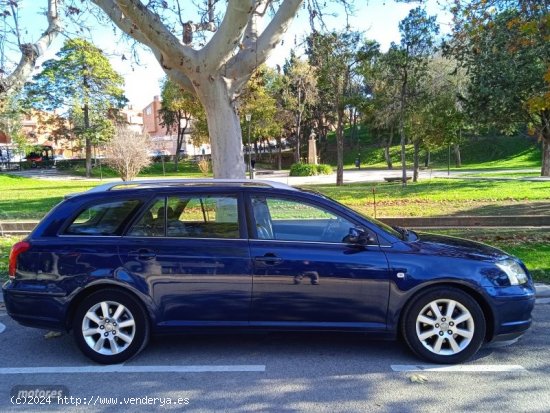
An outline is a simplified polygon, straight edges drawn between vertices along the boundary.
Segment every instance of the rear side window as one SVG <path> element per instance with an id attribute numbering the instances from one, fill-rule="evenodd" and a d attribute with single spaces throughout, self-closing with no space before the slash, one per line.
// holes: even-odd
<path id="1" fill-rule="evenodd" d="M 64 234 L 69 235 L 101 235 L 105 236 L 114 235 L 120 235 L 125 225 L 131 216 L 139 207 L 141 203 L 139 200 L 124 200 L 113 202 L 97 204 L 88 207 L 81 212 L 66 229 Z"/>

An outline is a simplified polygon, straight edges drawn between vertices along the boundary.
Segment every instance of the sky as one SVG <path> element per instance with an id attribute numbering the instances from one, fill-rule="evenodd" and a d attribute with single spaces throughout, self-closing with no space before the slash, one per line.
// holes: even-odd
<path id="1" fill-rule="evenodd" d="M 137 110 L 142 110 L 153 100 L 154 95 L 160 95 L 160 82 L 164 77 L 164 73 L 150 51 L 144 49 L 139 55 L 139 63 L 134 62 L 130 59 L 124 60 L 120 57 L 122 51 L 127 58 L 132 54 L 128 51 L 123 50 L 128 47 L 126 42 L 117 42 L 112 28 L 93 24 L 92 29 L 92 40 L 109 58 L 114 69 L 123 75 L 125 82 L 125 93 L 131 105 Z M 419 2 L 405 3 L 397 3 L 391 0 L 356 0 L 355 5 L 356 12 L 350 19 L 351 28 L 365 32 L 365 37 L 376 40 L 381 44 L 382 50 L 386 50 L 392 42 L 399 42 L 399 34 L 398 25 L 399 21 L 406 17 L 410 9 L 418 6 Z M 306 34 L 309 27 L 307 12 L 302 11 L 292 23 L 284 38 L 283 43 L 276 48 L 267 62 L 268 66 L 282 65 L 295 44 L 299 44 Z M 28 42 L 45 28 L 45 19 L 40 14 L 40 9 L 35 5 L 42 3 L 37 0 L 27 0 L 23 5 L 21 12 L 25 30 L 28 34 Z M 426 7 L 429 15 L 437 15 L 441 32 L 445 33 L 449 31 L 450 16 L 442 10 L 439 4 L 441 0 L 426 0 Z M 335 17 L 327 17 L 327 25 L 332 29 L 337 29 L 345 25 L 345 17 L 342 12 Z M 43 60 L 52 58 L 62 45 L 63 37 L 59 36 Z M 297 55 L 302 54 L 297 49 Z"/>

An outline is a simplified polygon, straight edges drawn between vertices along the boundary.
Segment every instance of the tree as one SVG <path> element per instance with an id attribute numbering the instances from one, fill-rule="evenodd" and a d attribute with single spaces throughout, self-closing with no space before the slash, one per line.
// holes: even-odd
<path id="1" fill-rule="evenodd" d="M 285 86 L 283 92 L 283 96 L 286 108 L 292 112 L 294 116 L 295 163 L 301 162 L 301 130 L 303 117 L 306 110 L 317 102 L 318 95 L 317 90 L 317 84 L 315 74 L 315 69 L 306 61 L 298 58 L 292 53 L 290 59 L 286 62 L 284 70 L 285 78 Z"/>
<path id="2" fill-rule="evenodd" d="M 114 136 L 106 146 L 107 157 L 106 161 L 109 166 L 117 172 L 123 181 L 128 181 L 132 180 L 138 175 L 140 171 L 151 163 L 151 159 L 148 154 L 151 149 L 151 143 L 149 137 L 145 134 L 132 131 L 126 127 L 118 126 Z"/>
<path id="3" fill-rule="evenodd" d="M 335 32 L 324 35 L 315 33 L 309 37 L 308 52 L 311 64 L 317 68 L 317 78 L 319 90 L 323 91 L 322 100 L 328 102 L 337 120 L 336 134 L 337 150 L 337 168 L 336 185 L 343 185 L 344 126 L 346 109 L 351 112 L 355 112 L 359 93 L 352 91 L 353 78 L 360 55 L 359 51 L 362 43 L 361 35 L 356 32 L 344 31 L 346 32 Z"/>
<path id="4" fill-rule="evenodd" d="M 458 1 L 453 9 L 454 19 L 454 29 L 452 42 L 448 46 L 448 50 L 467 70 L 471 81 L 465 101 L 467 110 L 471 118 L 481 125 L 492 127 L 506 133 L 514 133 L 528 126 L 531 133 L 538 136 L 542 143 L 542 162 L 541 175 L 550 177 L 550 14 L 547 0 L 476 0 L 468 2 Z"/>
<path id="5" fill-rule="evenodd" d="M 187 132 L 193 120 L 203 117 L 203 109 L 201 104 L 194 95 L 182 89 L 176 84 L 167 78 L 163 83 L 161 94 L 162 99 L 161 104 L 160 115 L 163 123 L 169 131 L 174 130 L 176 133 L 176 138 L 175 171 L 178 172 L 178 165 L 181 149 Z"/>
<path id="6" fill-rule="evenodd" d="M 245 114 L 250 114 L 251 137 L 254 141 L 254 147 L 257 155 L 258 151 L 258 143 L 267 142 L 268 149 L 271 150 L 269 143 L 270 138 L 280 136 L 281 132 L 282 126 L 277 117 L 277 102 L 275 97 L 268 87 L 270 82 L 275 80 L 274 70 L 262 65 L 252 76 L 243 89 L 238 101 L 238 111 L 241 121 L 241 128 L 248 127 Z M 248 142 L 243 136 L 243 144 Z"/>
<path id="7" fill-rule="evenodd" d="M 428 16 L 423 8 L 419 7 L 410 11 L 407 17 L 400 22 L 399 27 L 401 38 L 400 46 L 393 43 L 385 56 L 386 61 L 399 87 L 399 112 L 398 126 L 401 142 L 402 183 L 405 187 L 407 182 L 406 167 L 406 157 L 405 148 L 407 141 L 405 131 L 406 116 L 412 100 L 417 94 L 419 81 L 426 75 L 426 68 L 430 58 L 435 49 L 435 36 L 439 31 L 435 16 Z M 417 176 L 419 142 L 414 141 L 415 155 L 415 179 Z"/>
<path id="8" fill-rule="evenodd" d="M 122 108 L 126 102 L 122 89 L 123 79 L 111 66 L 108 60 L 97 47 L 83 39 L 68 39 L 57 54 L 57 58 L 46 61 L 43 65 L 43 70 L 33 78 L 33 82 L 26 85 L 26 93 L 30 104 L 38 108 L 52 110 L 57 108 L 66 109 L 74 105 L 82 106 L 86 154 L 86 177 L 91 176 L 92 132 L 90 114 L 91 109 L 101 114 L 103 119 L 108 118 L 113 109 Z"/>
<path id="9" fill-rule="evenodd" d="M 19 12 L 19 7 L 25 2 L 21 0 L 0 0 L 0 12 L 3 19 L 3 29 L 0 35 L 0 100 L 4 100 L 8 96 L 20 91 L 26 81 L 30 78 L 39 58 L 43 56 L 61 30 L 61 21 L 58 9 L 60 0 L 52 0 L 40 1 L 40 3 L 47 6 L 46 15 L 47 27 L 35 42 L 31 43 L 25 42 L 25 33 L 22 29 Z M 11 56 L 20 56 L 17 60 L 10 59 Z M 38 0 L 33 0 L 35 4 Z"/>
<path id="10" fill-rule="evenodd" d="M 268 0 L 230 0 L 223 2 L 208 0 L 200 23 L 193 23 L 194 9 L 190 5 L 182 6 L 179 1 L 151 1 L 144 3 L 138 0 L 93 0 L 122 31 L 134 39 L 150 48 L 170 79 L 186 90 L 196 95 L 205 108 L 212 149 L 213 173 L 217 178 L 244 178 L 245 172 L 240 124 L 235 108 L 235 101 L 240 91 L 256 68 L 266 61 L 270 53 L 280 41 L 284 32 L 302 4 L 302 0 L 283 0 L 279 2 Z M 226 5 L 223 18 L 218 26 L 213 5 Z M 203 30 L 216 31 L 209 39 L 199 36 Z"/>

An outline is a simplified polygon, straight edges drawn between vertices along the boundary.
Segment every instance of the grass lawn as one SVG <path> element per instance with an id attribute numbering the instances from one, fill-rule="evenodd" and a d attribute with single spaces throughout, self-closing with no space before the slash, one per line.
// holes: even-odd
<path id="1" fill-rule="evenodd" d="M 409 184 L 404 188 L 398 183 L 362 184 L 351 184 L 339 187 L 332 185 L 317 185 L 308 187 L 325 194 L 368 215 L 374 216 L 373 195 L 373 187 L 376 192 L 376 201 L 377 217 L 403 216 L 479 215 L 550 215 L 550 182 L 498 181 L 481 181 L 453 179 L 432 179 Z M 40 219 L 44 215 L 67 194 L 84 191 L 100 183 L 98 182 L 63 180 L 65 181 L 40 180 L 0 175 L 0 220 Z"/>
<path id="2" fill-rule="evenodd" d="M 324 194 L 368 215 L 374 216 L 374 189 L 376 196 L 376 217 L 406 216 L 485 215 L 533 215 L 550 214 L 550 182 L 503 181 L 447 179 L 431 179 L 409 184 L 403 188 L 400 183 L 359 184 L 351 184 L 339 187 L 334 185 L 317 185 L 307 187 Z"/>
<path id="3" fill-rule="evenodd" d="M 204 176 L 199 169 L 196 163 L 184 160 L 178 163 L 178 170 L 176 173 L 174 162 L 164 162 L 164 170 L 162 162 L 154 162 L 148 167 L 143 169 L 138 176 L 141 178 L 156 177 L 160 176 L 186 178 L 202 178 Z M 102 164 L 101 169 L 97 166 L 92 169 L 92 178 L 118 178 L 119 176 L 114 170 Z M 77 165 L 66 171 L 79 176 L 85 176 L 85 166 L 81 165 Z"/>
<path id="4" fill-rule="evenodd" d="M 31 179 L 6 175 L 0 175 L 0 220 L 12 220 L 37 219 L 42 217 L 55 205 L 62 200 L 64 195 L 77 192 L 83 192 L 99 183 L 93 182 L 65 180 L 61 181 Z"/>
<path id="5" fill-rule="evenodd" d="M 493 137 L 478 137 L 467 139 L 461 147 L 462 168 L 455 168 L 453 152 L 451 155 L 451 170 L 477 169 L 487 170 L 496 169 L 510 169 L 541 168 L 541 154 L 540 147 L 533 138 L 521 136 L 495 136 Z M 359 144 L 348 145 L 344 152 L 344 163 L 346 168 L 353 168 L 355 159 L 360 152 L 362 165 L 366 167 L 386 167 L 383 150 L 379 143 L 366 131 L 361 130 L 359 136 Z M 447 169 L 448 161 L 448 148 L 444 147 L 431 152 L 430 164 L 433 169 Z M 395 168 L 399 168 L 401 163 L 399 139 L 395 135 L 394 140 L 395 145 L 390 148 L 390 155 Z M 412 168 L 413 154 L 413 145 L 406 145 L 406 151 L 407 165 Z M 420 162 L 422 166 L 425 158 L 425 150 L 420 150 Z M 329 136 L 332 145 L 333 136 Z"/>

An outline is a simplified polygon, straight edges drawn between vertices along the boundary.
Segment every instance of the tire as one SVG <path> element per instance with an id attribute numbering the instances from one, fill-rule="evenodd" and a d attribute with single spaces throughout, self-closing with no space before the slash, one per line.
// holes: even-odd
<path id="1" fill-rule="evenodd" d="M 406 308 L 402 321 L 401 330 L 406 343 L 413 353 L 430 362 L 440 364 L 452 364 L 464 362 L 473 356 L 479 349 L 484 341 L 486 329 L 486 322 L 482 309 L 474 298 L 461 290 L 450 287 L 437 287 L 429 290 L 414 299 Z"/>
<path id="2" fill-rule="evenodd" d="M 120 291 L 98 291 L 85 298 L 77 309 L 73 321 L 73 333 L 77 344 L 82 353 L 95 362 L 103 364 L 112 364 L 121 363 L 138 354 L 147 344 L 149 337 L 149 323 L 147 315 L 142 305 L 130 294 Z"/>

